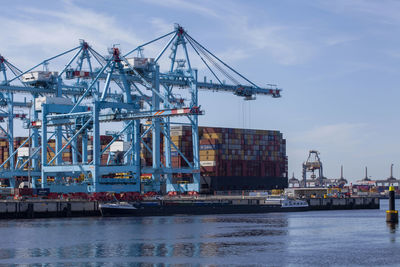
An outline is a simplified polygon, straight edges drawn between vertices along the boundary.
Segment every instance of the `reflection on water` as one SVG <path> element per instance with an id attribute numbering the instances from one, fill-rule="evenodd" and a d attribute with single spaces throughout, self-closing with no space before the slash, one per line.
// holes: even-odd
<path id="1" fill-rule="evenodd" d="M 280 230 L 271 230 L 255 229 L 252 229 L 248 230 L 244 230 L 227 233 L 212 235 L 206 236 L 210 238 L 230 237 L 248 237 L 267 236 L 278 236 L 286 234 L 286 231 Z"/>
<path id="2" fill-rule="evenodd" d="M 13 264 L 45 266 L 49 265 L 66 266 L 248 266 L 271 265 L 275 266 L 296 265 L 370 265 L 395 264 L 395 258 L 389 256 L 400 250 L 400 246 L 396 239 L 398 233 L 396 225 L 386 225 L 384 210 L 361 210 L 357 211 L 345 211 L 230 215 L 153 217 L 137 218 L 80 218 L 68 219 L 6 220 L 0 221 L 0 234 L 2 238 L 0 245 L 0 264 Z"/>
<path id="3" fill-rule="evenodd" d="M 173 259 L 166 266 L 174 266 L 174 261 L 178 259 L 186 264 L 185 258 L 198 259 L 198 264 L 202 264 L 202 259 L 212 259 L 218 257 L 242 256 L 252 252 L 261 252 L 269 250 L 281 251 L 285 246 L 284 237 L 277 240 L 266 240 L 271 237 L 287 236 L 288 217 L 282 213 L 273 216 L 257 215 L 184 216 L 132 218 L 91 218 L 1 221 L 0 226 L 0 235 L 8 230 L 12 232 L 0 247 L 0 263 L 11 263 L 14 259 L 18 264 L 31 263 L 72 262 L 77 265 L 81 261 L 86 262 L 92 259 L 99 260 L 104 259 L 121 262 L 130 262 L 142 259 L 159 259 L 157 266 L 164 264 L 162 258 Z M 213 261 L 209 261 L 206 266 L 212 266 Z"/>
<path id="4" fill-rule="evenodd" d="M 259 251 L 263 251 L 268 248 L 270 249 L 276 245 L 283 245 L 283 243 L 263 242 L 242 242 L 239 241 L 235 242 L 198 242 L 194 243 L 190 242 L 184 243 L 142 243 L 120 244 L 115 243 L 109 244 L 102 243 L 96 244 L 84 244 L 77 246 L 73 246 L 45 249 L 41 248 L 23 249 L 0 249 L 0 259 L 21 258 L 55 257 L 61 259 L 93 258 L 116 257 L 148 257 L 152 256 L 163 257 L 189 257 L 200 256 L 207 257 L 218 256 L 239 255 L 246 252 L 245 247 L 252 247 Z"/>
<path id="5" fill-rule="evenodd" d="M 398 223 L 389 223 L 388 221 L 387 225 L 390 230 L 390 233 L 395 234 L 398 228 Z"/>
<path id="6" fill-rule="evenodd" d="M 268 217 L 260 218 L 254 217 L 252 216 L 248 217 L 245 215 L 237 215 L 237 217 L 211 217 L 205 218 L 201 221 L 203 222 L 208 223 L 212 222 L 215 223 L 242 223 L 249 224 L 247 223 L 256 224 L 262 224 L 272 226 L 282 227 L 283 226 L 287 226 L 288 221 L 287 219 L 287 215 L 284 213 L 276 213 L 272 218 Z"/>

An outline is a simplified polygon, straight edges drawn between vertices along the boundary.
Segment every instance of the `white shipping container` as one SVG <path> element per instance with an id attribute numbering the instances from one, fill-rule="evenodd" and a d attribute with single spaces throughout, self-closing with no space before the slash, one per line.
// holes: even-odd
<path id="1" fill-rule="evenodd" d="M 119 141 L 115 141 L 111 144 L 110 148 L 110 152 L 125 152 L 130 148 L 130 144 L 129 142 Z"/>
<path id="2" fill-rule="evenodd" d="M 29 157 L 29 147 L 22 147 L 18 149 L 17 156 L 20 157 Z M 34 150 L 34 148 L 31 148 L 31 155 L 33 154 Z"/>
<path id="3" fill-rule="evenodd" d="M 46 97 L 39 97 L 35 99 L 35 110 L 39 111 L 42 110 L 42 104 L 49 104 L 66 105 L 73 105 L 73 104 L 72 100 L 68 98 L 58 97 L 48 97 L 44 96 Z"/>
<path id="4" fill-rule="evenodd" d="M 214 161 L 200 161 L 200 166 L 207 167 L 212 166 L 216 166 L 216 162 Z"/>
<path id="5" fill-rule="evenodd" d="M 149 64 L 150 63 L 154 63 L 154 58 L 145 58 L 136 57 L 132 58 L 127 58 L 128 63 L 135 68 L 146 68 Z M 128 65 L 124 62 L 123 61 L 124 68 L 128 68 Z"/>
<path id="6" fill-rule="evenodd" d="M 58 76 L 58 72 L 42 71 L 35 71 L 27 73 L 23 75 L 22 76 L 22 82 L 27 83 L 45 82 L 49 82 L 52 81 L 53 77 L 57 77 Z"/>

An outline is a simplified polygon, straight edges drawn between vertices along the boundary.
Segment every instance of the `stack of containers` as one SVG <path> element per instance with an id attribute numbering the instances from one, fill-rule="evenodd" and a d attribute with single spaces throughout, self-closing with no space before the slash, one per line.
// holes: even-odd
<path id="1" fill-rule="evenodd" d="M 177 149 L 172 145 L 171 143 L 171 164 L 173 168 L 184 168 L 189 166 L 182 156 L 178 154 L 177 148 L 178 150 L 179 149 L 189 162 L 193 162 L 193 151 L 192 134 L 191 127 L 181 125 L 177 126 L 172 126 L 170 131 L 171 141 L 173 142 Z M 178 178 L 182 181 L 189 182 L 190 176 L 192 175 L 188 174 L 177 173 L 173 176 Z M 181 179 L 186 178 L 188 179 Z"/>
<path id="2" fill-rule="evenodd" d="M 56 152 L 55 145 L 55 140 L 53 139 L 51 140 L 49 140 L 48 143 L 50 147 L 50 149 L 48 146 L 47 151 L 47 161 L 50 161 L 55 155 L 55 150 Z"/>
<path id="3" fill-rule="evenodd" d="M 7 159 L 9 155 L 8 141 L 9 140 L 5 138 L 1 138 L 0 141 L 0 160 L 1 164 Z M 5 168 L 7 168 L 9 167 L 9 163 L 6 163 L 5 166 Z"/>
<path id="4" fill-rule="evenodd" d="M 146 166 L 148 167 L 152 166 L 152 154 L 146 147 L 146 146 L 151 149 L 152 149 L 152 135 L 150 130 L 146 135 L 142 137 L 141 148 L 141 162 L 142 166 Z M 161 161 L 164 165 L 165 163 L 163 156 L 163 136 L 164 135 L 160 134 L 160 145 Z M 142 128 L 142 132 L 143 132 L 150 126 L 146 125 Z"/>
<path id="5" fill-rule="evenodd" d="M 71 149 L 71 145 L 69 145 L 63 150 L 62 155 L 62 160 L 63 162 L 69 164 L 67 163 L 72 163 L 72 156 Z M 63 146 L 68 142 L 65 140 L 63 140 L 62 145 Z"/>
<path id="6" fill-rule="evenodd" d="M 192 135 L 191 128 L 184 126 L 172 126 L 170 131 L 171 141 L 173 142 L 177 149 L 171 144 L 171 163 L 173 168 L 189 167 L 187 163 L 179 154 L 177 150 L 178 149 L 180 150 L 189 162 L 193 162 L 193 154 Z"/>
<path id="7" fill-rule="evenodd" d="M 92 161 L 93 159 L 93 138 L 91 135 L 88 139 L 87 152 L 87 157 L 88 163 Z M 108 135 L 101 135 L 100 138 L 100 152 L 104 149 L 113 138 L 112 136 Z M 108 158 L 109 153 L 109 149 L 102 154 L 100 161 L 101 165 L 106 165 Z M 82 153 L 82 139 L 78 137 L 78 149 L 79 153 Z M 79 154 L 78 155 L 78 161 L 81 161 Z M 72 161 L 72 156 L 71 158 L 71 163 Z"/>
<path id="8" fill-rule="evenodd" d="M 145 143 L 147 146 L 151 148 L 152 147 L 151 142 L 151 135 L 150 137 L 149 134 L 146 137 L 142 138 L 143 144 L 142 142 L 141 145 L 141 161 L 142 166 L 151 166 L 152 164 L 152 156 L 150 152 L 151 151 L 148 151 L 143 143 Z"/>
<path id="9" fill-rule="evenodd" d="M 216 177 L 214 176 L 225 177 L 235 176 L 254 177 L 287 177 L 288 167 L 288 163 L 286 155 L 286 141 L 279 131 L 209 127 L 199 127 L 199 151 L 201 171 L 201 176 Z M 193 160 L 192 134 L 190 126 L 179 125 L 170 127 L 171 140 L 191 163 Z M 189 167 L 187 163 L 171 144 L 171 162 L 173 168 Z M 141 154 L 142 166 L 152 166 L 152 154 L 142 145 Z M 8 143 L 6 139 L 0 139 L 0 162 L 3 162 L 8 156 Z M 92 161 L 93 157 L 93 139 L 91 136 L 88 141 L 88 162 Z M 72 162 L 71 147 L 68 147 L 62 154 L 64 162 Z M 113 137 L 102 135 L 100 139 L 102 151 Z M 151 131 L 143 138 L 143 142 L 147 144 L 150 148 L 152 142 Z M 164 150 L 164 139 L 162 134 L 160 145 L 162 163 L 165 164 L 163 152 Z M 27 138 L 23 137 L 16 137 L 14 141 L 15 149 Z M 101 156 L 101 164 L 106 165 L 108 157 L 108 150 Z M 54 158 L 54 152 L 48 148 L 47 152 L 48 159 Z M 50 139 L 49 144 L 52 149 L 55 150 L 55 141 Z M 78 148 L 81 153 L 81 141 L 78 141 Z M 182 174 L 174 174 L 175 177 L 186 177 Z"/>
<path id="10" fill-rule="evenodd" d="M 101 147 L 100 151 L 103 151 L 106 146 L 112 141 L 113 137 L 109 135 L 104 135 L 100 136 L 100 143 Z M 109 149 L 107 149 L 102 155 L 100 160 L 101 164 L 102 165 L 106 165 L 107 163 L 108 158 L 109 154 Z"/>
<path id="11" fill-rule="evenodd" d="M 216 128 L 207 127 L 199 129 L 200 140 L 199 141 L 199 152 L 201 171 L 202 175 L 209 176 L 224 175 L 225 169 L 221 164 L 218 164 L 224 155 L 225 151 L 222 150 L 223 131 L 224 129 L 220 128 Z"/>
<path id="12" fill-rule="evenodd" d="M 89 138 L 88 139 L 88 145 L 87 158 L 89 164 L 93 159 L 93 138 L 91 137 Z M 80 151 L 81 153 L 82 148 Z M 81 143 L 82 142 L 78 143 L 81 144 Z M 81 148 L 81 145 L 80 146 Z"/>
<path id="13" fill-rule="evenodd" d="M 14 137 L 14 150 L 15 150 L 22 145 L 22 143 L 28 138 L 26 137 Z M 6 147 L 6 151 L 3 152 L 3 157 L 4 162 L 9 156 L 8 147 L 8 142 L 6 142 L 7 148 Z M 16 183 L 17 184 L 18 184 L 26 179 L 24 178 L 26 177 L 18 176 L 15 177 Z M 17 153 L 15 153 L 14 163 L 15 162 L 16 164 L 17 157 Z M 29 146 L 27 142 L 24 146 L 27 147 Z M 28 166 L 24 167 L 27 168 L 27 167 Z"/>
<path id="14" fill-rule="evenodd" d="M 267 177 L 286 177 L 287 171 L 286 142 L 279 131 L 209 127 L 199 127 L 199 151 L 201 171 L 202 176 L 221 176 L 225 177 L 234 176 Z M 191 126 L 171 126 L 171 140 L 190 162 L 193 160 L 193 152 Z M 188 166 L 185 160 L 181 157 L 173 146 L 171 146 L 171 155 L 172 167 L 177 168 Z M 151 166 L 151 154 L 142 146 L 142 166 Z M 150 148 L 151 146 L 151 133 L 144 140 Z M 183 177 L 183 174 L 174 174 L 174 177 Z M 160 154 L 163 162 L 163 153 Z M 163 137 L 160 143 L 163 144 Z"/>
<path id="15" fill-rule="evenodd" d="M 287 171 L 286 143 L 279 131 L 256 130 L 248 129 L 218 128 L 214 127 L 199 127 L 200 137 L 200 159 L 201 171 L 203 176 L 267 176 L 286 177 Z"/>

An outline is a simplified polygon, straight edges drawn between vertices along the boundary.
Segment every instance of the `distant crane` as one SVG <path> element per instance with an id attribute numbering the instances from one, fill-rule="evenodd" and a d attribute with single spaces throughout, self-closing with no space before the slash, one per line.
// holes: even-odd
<path id="1" fill-rule="evenodd" d="M 338 184 L 339 186 L 343 186 L 343 185 L 347 184 L 348 181 L 344 178 L 343 173 L 343 165 L 341 165 L 341 175 L 339 179 L 338 180 Z"/>
<path id="2" fill-rule="evenodd" d="M 365 170 L 365 179 L 364 177 L 363 181 L 370 181 L 370 179 L 368 177 L 368 170 L 366 165 Z"/>
<path id="3" fill-rule="evenodd" d="M 393 168 L 394 164 L 391 164 L 390 171 L 390 176 L 388 179 L 387 177 L 387 181 L 391 184 L 395 183 L 397 180 L 394 176 L 393 178 Z"/>
<path id="4" fill-rule="evenodd" d="M 323 166 L 319 156 L 319 152 L 315 150 L 310 150 L 309 153 L 308 159 L 303 164 L 303 186 L 307 188 L 307 172 L 312 172 L 311 177 L 311 179 L 315 180 L 317 178 L 314 171 L 318 170 L 318 177 L 317 182 L 321 185 L 324 177 L 323 174 Z"/>

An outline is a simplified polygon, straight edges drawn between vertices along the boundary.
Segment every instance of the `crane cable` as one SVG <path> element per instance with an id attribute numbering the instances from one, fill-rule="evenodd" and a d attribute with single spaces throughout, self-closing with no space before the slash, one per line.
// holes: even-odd
<path id="1" fill-rule="evenodd" d="M 233 83 L 236 85 L 240 85 L 240 83 L 226 71 L 210 56 L 208 52 L 207 52 L 192 38 L 188 35 L 186 34 L 187 39 L 191 41 L 190 43 L 192 46 L 196 46 L 196 47 L 201 54 L 208 59 L 209 62 L 213 65 L 227 78 Z"/>

